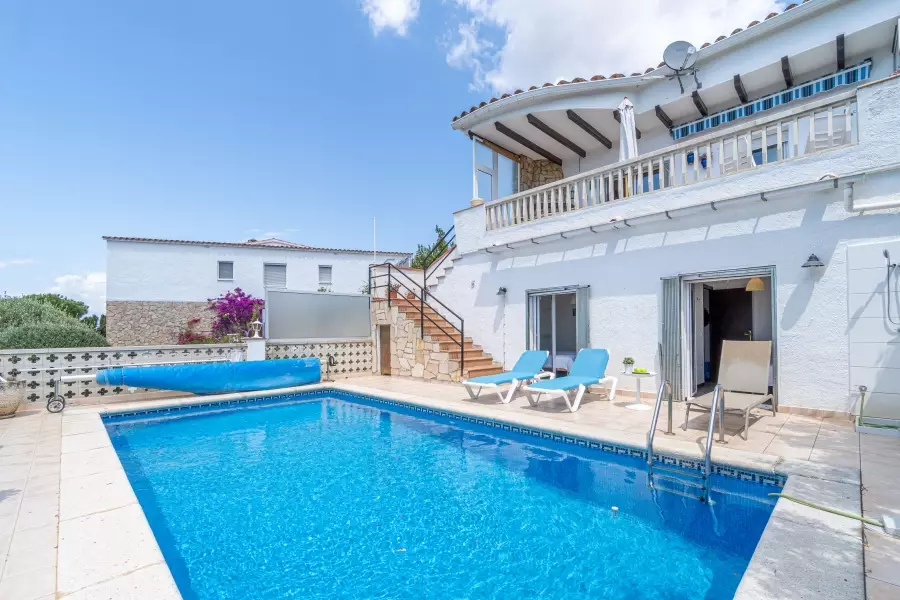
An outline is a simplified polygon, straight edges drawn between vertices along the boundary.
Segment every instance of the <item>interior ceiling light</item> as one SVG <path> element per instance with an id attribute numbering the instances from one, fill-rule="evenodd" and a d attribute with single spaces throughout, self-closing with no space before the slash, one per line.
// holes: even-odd
<path id="1" fill-rule="evenodd" d="M 757 277 L 752 277 L 748 282 L 745 288 L 745 291 L 750 292 L 765 291 L 765 286 L 764 282 L 761 278 Z"/>

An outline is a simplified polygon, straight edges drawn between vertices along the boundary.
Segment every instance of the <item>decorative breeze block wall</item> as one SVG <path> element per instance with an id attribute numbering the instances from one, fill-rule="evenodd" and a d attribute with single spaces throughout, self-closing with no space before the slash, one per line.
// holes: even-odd
<path id="1" fill-rule="evenodd" d="M 325 379 L 327 359 L 329 354 L 335 357 L 337 365 L 328 369 L 329 377 L 348 377 L 364 375 L 371 375 L 373 371 L 373 345 L 371 340 L 347 341 L 325 341 L 288 343 L 275 341 L 268 342 L 266 346 L 266 359 L 311 358 L 319 358 L 322 366 L 322 378 Z"/>
<path id="2" fill-rule="evenodd" d="M 56 380 L 63 375 L 94 375 L 99 367 L 131 364 L 201 362 L 229 360 L 234 352 L 243 352 L 246 346 L 242 344 L 211 344 L 178 346 L 83 348 L 24 350 L 0 350 L 0 373 L 5 378 L 14 377 L 18 380 L 27 382 L 26 402 L 45 402 L 53 392 Z M 172 392 L 142 389 L 133 390 L 119 387 L 102 386 L 92 381 L 63 382 L 60 393 L 75 404 L 88 404 L 108 401 L 108 396 L 128 395 L 140 393 L 142 399 L 162 394 L 171 395 Z"/>

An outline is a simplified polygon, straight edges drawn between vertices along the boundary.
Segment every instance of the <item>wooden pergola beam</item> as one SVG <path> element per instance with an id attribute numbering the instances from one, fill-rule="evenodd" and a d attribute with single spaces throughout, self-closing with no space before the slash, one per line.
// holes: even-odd
<path id="1" fill-rule="evenodd" d="M 698 91 L 694 90 L 691 95 L 696 108 L 700 114 L 704 117 L 708 116 L 708 110 L 704 102 L 700 96 Z"/>
<path id="2" fill-rule="evenodd" d="M 836 37 L 836 55 L 837 69 L 842 71 L 845 67 L 845 34 L 841 34 Z"/>
<path id="3" fill-rule="evenodd" d="M 586 158 L 586 151 L 572 141 L 549 126 L 532 114 L 525 115 L 528 123 L 557 142 L 563 145 L 582 158 Z"/>
<path id="4" fill-rule="evenodd" d="M 673 125 L 673 121 L 671 119 L 664 111 L 660 105 L 655 105 L 655 112 L 657 117 L 668 129 L 672 129 Z"/>
<path id="5" fill-rule="evenodd" d="M 591 136 L 602 144 L 608 149 L 612 149 L 612 142 L 573 110 L 569 109 L 566 112 L 568 118 L 574 123 Z"/>
<path id="6" fill-rule="evenodd" d="M 789 88 L 793 87 L 794 81 L 788 56 L 783 56 L 781 59 L 781 66 L 784 79 L 786 86 Z"/>
<path id="7" fill-rule="evenodd" d="M 488 139 L 481 135 L 469 131 L 468 135 L 470 139 L 478 138 L 485 146 L 503 156 L 515 162 L 520 163 L 522 157 L 518 154 Z"/>
<path id="8" fill-rule="evenodd" d="M 613 116 L 617 122 L 621 123 L 621 117 L 620 113 L 618 109 L 613 110 Z M 636 135 L 637 139 L 641 139 L 642 135 L 640 130 L 636 127 L 635 126 Z"/>
<path id="9" fill-rule="evenodd" d="M 745 104 L 749 102 L 749 98 L 740 75 L 741 74 L 737 74 L 733 76 L 734 87 L 736 92 L 741 102 Z"/>
<path id="10" fill-rule="evenodd" d="M 534 143 L 523 136 L 496 120 L 494 124 L 498 132 L 556 164 L 562 166 L 562 160 L 553 154 Z"/>

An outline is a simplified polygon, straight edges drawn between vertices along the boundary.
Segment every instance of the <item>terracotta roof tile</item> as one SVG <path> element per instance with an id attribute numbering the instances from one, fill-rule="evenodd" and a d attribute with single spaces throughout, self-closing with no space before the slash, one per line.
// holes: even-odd
<path id="1" fill-rule="evenodd" d="M 708 47 L 712 44 L 708 42 L 704 42 L 701 46 L 701 49 Z"/>
<path id="2" fill-rule="evenodd" d="M 577 77 L 571 81 L 573 82 L 571 83 L 582 83 L 587 81 L 583 78 L 581 77 Z"/>
<path id="3" fill-rule="evenodd" d="M 655 68 L 653 67 L 648 67 L 645 71 L 644 73 L 646 74 L 651 72 L 655 70 Z"/>
<path id="4" fill-rule="evenodd" d="M 625 76 L 624 74 L 620 73 L 615 73 L 610 76 L 611 79 L 618 78 L 624 78 Z"/>
<path id="5" fill-rule="evenodd" d="M 528 88 L 528 92 L 529 91 L 540 89 L 537 86 L 533 85 Z"/>
<path id="6" fill-rule="evenodd" d="M 757 20 L 753 20 L 755 21 L 751 21 L 748 25 L 747 28 L 749 28 L 759 24 L 761 22 Z"/>
<path id="7" fill-rule="evenodd" d="M 797 7 L 799 5 L 795 3 L 793 3 L 785 7 L 784 12 L 788 12 L 787 11 Z"/>
<path id="8" fill-rule="evenodd" d="M 774 17 L 778 16 L 778 13 L 772 12 L 773 13 L 769 13 L 765 18 L 765 20 L 768 20 Z"/>
<path id="9" fill-rule="evenodd" d="M 553 84 L 548 82 L 546 83 L 545 83 L 540 87 L 544 88 L 549 87 L 553 87 Z"/>
<path id="10" fill-rule="evenodd" d="M 736 28 L 736 29 L 732 31 L 730 35 L 735 35 L 738 33 L 742 32 L 744 30 L 741 28 Z"/>
<path id="11" fill-rule="evenodd" d="M 236 247 L 261 249 L 270 249 L 274 248 L 298 251 L 325 252 L 338 252 L 360 254 L 371 254 L 372 250 L 346 249 L 305 246 L 288 242 L 283 245 L 275 243 L 280 240 L 262 240 L 268 243 L 254 242 L 227 242 L 183 240 L 136 237 L 114 236 L 102 236 L 105 241 L 133 242 L 180 245 L 205 246 Z M 379 254 L 402 255 L 409 255 L 411 252 L 395 252 L 378 250 Z"/>
<path id="12" fill-rule="evenodd" d="M 604 80 L 607 78 L 603 75 L 595 75 L 591 77 L 590 81 L 599 81 Z"/>
<path id="13" fill-rule="evenodd" d="M 724 40 L 728 36 L 722 35 L 718 37 L 717 37 L 715 41 L 716 42 L 717 42 Z"/>

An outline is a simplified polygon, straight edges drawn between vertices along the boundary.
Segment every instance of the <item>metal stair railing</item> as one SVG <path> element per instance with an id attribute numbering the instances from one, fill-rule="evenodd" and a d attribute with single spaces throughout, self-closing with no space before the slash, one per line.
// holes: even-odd
<path id="1" fill-rule="evenodd" d="M 673 392 L 671 384 L 664 379 L 659 388 L 650 427 L 648 434 L 647 451 L 647 456 L 648 468 L 652 469 L 653 463 L 653 443 L 662 402 L 665 392 L 668 391 L 668 425 L 666 435 L 673 435 Z"/>
<path id="2" fill-rule="evenodd" d="M 717 412 L 719 417 L 719 427 L 720 443 L 725 443 L 724 432 L 724 408 L 723 389 L 721 384 L 716 384 L 714 391 L 710 414 L 710 419 L 708 427 L 704 458 L 704 477 L 708 480 L 711 473 L 711 453 Z"/>
<path id="3" fill-rule="evenodd" d="M 463 379 L 465 363 L 465 346 L 464 321 L 461 317 L 432 294 L 429 295 L 429 299 L 439 304 L 442 308 L 459 321 L 459 327 L 434 307 L 425 299 L 426 291 L 424 287 L 417 283 L 407 274 L 390 263 L 380 265 L 372 265 L 369 269 L 369 287 L 370 295 L 374 298 L 376 289 L 386 288 L 387 306 L 391 307 L 392 293 L 400 294 L 400 289 L 405 290 L 404 298 L 411 306 L 415 306 L 410 297 L 418 301 L 418 314 L 420 322 L 420 336 L 424 338 L 424 327 L 426 319 L 446 336 L 460 347 L 460 378 Z M 454 332 L 449 332 L 436 321 L 426 311 L 426 307 L 440 316 L 442 320 L 452 328 Z M 386 268 L 387 273 L 376 273 L 375 269 Z M 403 280 L 399 278 L 398 274 L 403 276 Z M 455 339 L 458 332 L 459 340 Z M 383 277 L 387 279 L 382 282 Z"/>

